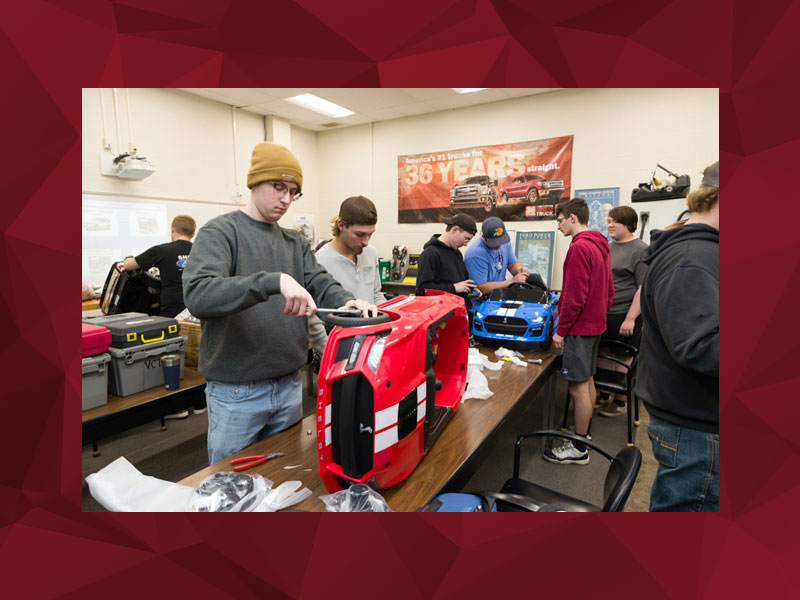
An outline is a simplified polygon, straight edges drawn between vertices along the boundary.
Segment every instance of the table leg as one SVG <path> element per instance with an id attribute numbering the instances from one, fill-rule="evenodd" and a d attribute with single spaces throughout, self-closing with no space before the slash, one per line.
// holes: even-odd
<path id="1" fill-rule="evenodd" d="M 551 430 L 555 428 L 555 405 L 556 383 L 556 373 L 554 370 L 549 377 L 545 389 L 545 402 L 544 406 L 542 427 L 546 430 Z M 542 438 L 543 450 L 552 448 L 553 444 L 553 438 Z"/>
<path id="2" fill-rule="evenodd" d="M 165 431 L 167 430 L 167 426 L 165 417 L 163 415 L 160 420 L 161 422 L 161 431 Z"/>
<path id="3" fill-rule="evenodd" d="M 100 456 L 100 453 L 97 441 L 93 441 L 92 444 L 92 457 L 96 457 Z"/>

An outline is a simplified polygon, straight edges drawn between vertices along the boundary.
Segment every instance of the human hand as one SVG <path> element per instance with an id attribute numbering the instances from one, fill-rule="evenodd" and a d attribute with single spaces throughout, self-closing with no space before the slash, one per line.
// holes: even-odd
<path id="1" fill-rule="evenodd" d="M 527 277 L 528 275 L 523 271 L 525 270 L 521 270 L 516 273 L 511 281 L 511 283 L 526 283 Z"/>
<path id="2" fill-rule="evenodd" d="M 280 292 L 286 302 L 284 313 L 291 316 L 301 316 L 306 317 L 308 312 L 314 313 L 317 307 L 310 293 L 306 290 L 293 278 L 289 274 L 281 273 L 280 278 Z"/>
<path id="3" fill-rule="evenodd" d="M 554 333 L 552 337 L 552 341 L 553 345 L 556 349 L 562 350 L 564 346 L 564 338 L 556 333 Z"/>
<path id="4" fill-rule="evenodd" d="M 459 294 L 465 294 L 470 292 L 478 287 L 473 280 L 469 279 L 454 284 L 455 291 Z"/>
<path id="5" fill-rule="evenodd" d="M 362 315 L 365 318 L 378 316 L 378 307 L 360 299 L 354 299 L 349 301 L 341 308 L 346 309 L 355 308 L 361 311 Z"/>
<path id="6" fill-rule="evenodd" d="M 530 270 L 526 267 L 522 266 L 519 272 L 520 273 L 524 273 L 526 278 L 530 275 Z"/>
<path id="7" fill-rule="evenodd" d="M 629 337 L 633 335 L 635 324 L 635 319 L 626 317 L 621 326 L 619 330 L 620 335 L 624 337 Z"/>

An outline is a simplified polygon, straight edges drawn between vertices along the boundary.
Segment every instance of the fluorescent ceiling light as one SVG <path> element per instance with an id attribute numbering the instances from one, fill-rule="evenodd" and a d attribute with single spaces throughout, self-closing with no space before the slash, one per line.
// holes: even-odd
<path id="1" fill-rule="evenodd" d="M 479 91 L 487 89 L 488 88 L 450 88 L 452 89 L 458 93 L 462 94 L 467 93 Z"/>
<path id="2" fill-rule="evenodd" d="M 344 117 L 355 114 L 354 112 L 309 93 L 305 93 L 297 96 L 285 99 L 286 101 L 321 114 L 334 118 Z"/>

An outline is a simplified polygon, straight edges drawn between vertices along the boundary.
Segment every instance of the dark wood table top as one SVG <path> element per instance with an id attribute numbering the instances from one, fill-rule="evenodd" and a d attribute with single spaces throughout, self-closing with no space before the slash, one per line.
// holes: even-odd
<path id="1" fill-rule="evenodd" d="M 400 484 L 381 492 L 393 511 L 415 511 L 434 497 L 488 437 L 501 425 L 515 405 L 524 399 L 532 399 L 531 391 L 540 387 L 553 372 L 555 355 L 545 359 L 543 365 L 529 364 L 524 368 L 508 362 L 498 371 L 483 370 L 493 394 L 488 400 L 469 399 L 461 404 L 438 438 L 411 474 Z M 275 486 L 290 480 L 298 480 L 312 491 L 312 496 L 291 509 L 310 511 L 325 511 L 325 505 L 318 497 L 327 494 L 318 471 L 319 466 L 316 447 L 316 414 L 312 414 L 293 427 L 261 441 L 226 459 L 208 467 L 178 483 L 196 488 L 202 480 L 216 472 L 232 470 L 229 463 L 231 459 L 250 455 L 283 452 L 285 456 L 268 461 L 246 471 L 251 474 L 259 474 L 273 481 Z M 525 352 L 523 358 L 544 358 L 548 352 Z M 492 349 L 481 348 L 481 352 L 493 361 L 498 360 Z"/>
<path id="2" fill-rule="evenodd" d="M 194 369 L 184 366 L 184 378 L 180 380 L 180 387 L 176 390 L 167 390 L 162 385 L 134 394 L 124 397 L 108 394 L 108 400 L 107 404 L 92 408 L 82 412 L 82 422 L 86 422 L 141 404 L 198 386 L 205 384 L 206 380 Z"/>

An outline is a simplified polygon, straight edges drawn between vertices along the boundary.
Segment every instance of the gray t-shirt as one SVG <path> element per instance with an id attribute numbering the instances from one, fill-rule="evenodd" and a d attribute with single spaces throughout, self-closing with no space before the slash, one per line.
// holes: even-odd
<path id="1" fill-rule="evenodd" d="M 612 306 L 608 312 L 613 314 L 626 313 L 630 307 L 638 287 L 642 285 L 648 269 L 647 265 L 642 262 L 642 255 L 649 246 L 637 237 L 628 242 L 620 243 L 613 241 L 610 245 L 611 268 L 615 292 Z"/>
<path id="2" fill-rule="evenodd" d="M 386 297 L 382 294 L 377 251 L 371 246 L 366 246 L 357 257 L 355 263 L 338 252 L 328 243 L 318 250 L 315 254 L 316 261 L 325 268 L 342 286 L 356 298 L 376 305 L 386 301 Z M 314 348 L 318 354 L 322 355 L 328 337 L 324 325 L 316 315 L 309 318 L 309 338 Z"/>

